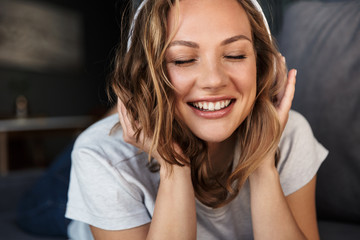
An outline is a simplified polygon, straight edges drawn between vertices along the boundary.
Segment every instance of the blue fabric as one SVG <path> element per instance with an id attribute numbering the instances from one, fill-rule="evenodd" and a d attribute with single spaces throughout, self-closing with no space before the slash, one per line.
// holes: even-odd
<path id="1" fill-rule="evenodd" d="M 71 220 L 65 218 L 65 214 L 67 199 L 67 194 L 69 182 L 71 161 L 71 154 L 73 147 L 73 141 L 55 160 L 46 172 L 26 194 L 24 195 L 19 204 L 17 212 L 17 224 L 25 231 L 35 234 L 50 236 L 60 236 L 67 237 L 67 227 Z"/>

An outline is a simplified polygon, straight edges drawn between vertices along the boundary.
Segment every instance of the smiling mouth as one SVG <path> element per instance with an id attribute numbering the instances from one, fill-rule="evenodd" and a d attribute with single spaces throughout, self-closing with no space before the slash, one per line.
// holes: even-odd
<path id="1" fill-rule="evenodd" d="M 193 102 L 189 103 L 189 105 L 201 111 L 212 112 L 221 110 L 226 108 L 230 106 L 234 101 L 233 99 L 229 100 L 216 101 L 212 102 L 206 101 Z"/>

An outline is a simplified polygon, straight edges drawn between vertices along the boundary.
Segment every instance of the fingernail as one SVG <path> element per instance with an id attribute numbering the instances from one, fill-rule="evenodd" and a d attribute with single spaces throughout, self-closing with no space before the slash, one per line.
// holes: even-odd
<path id="1" fill-rule="evenodd" d="M 297 69 L 295 69 L 295 78 L 297 75 Z"/>

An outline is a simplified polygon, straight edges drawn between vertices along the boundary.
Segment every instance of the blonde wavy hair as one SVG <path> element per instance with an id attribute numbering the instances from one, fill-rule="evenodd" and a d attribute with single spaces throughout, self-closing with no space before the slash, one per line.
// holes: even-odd
<path id="1" fill-rule="evenodd" d="M 281 133 L 280 126 L 275 107 L 276 97 L 283 83 L 277 78 L 278 70 L 275 66 L 279 65 L 278 51 L 267 30 L 261 14 L 254 6 L 250 0 L 238 0 L 239 4 L 244 8 L 251 25 L 254 49 L 256 54 L 257 74 L 257 92 L 256 99 L 251 112 L 237 130 L 240 150 L 240 156 L 237 166 L 217 176 L 211 176 L 211 164 L 208 159 L 207 144 L 192 133 L 189 129 L 175 114 L 175 96 L 173 87 L 167 73 L 165 61 L 165 52 L 171 40 L 171 33 L 167 32 L 167 17 L 170 7 L 179 7 L 179 0 L 148 0 L 139 12 L 131 30 L 130 24 L 122 26 L 122 32 L 120 45 L 117 51 L 111 82 L 112 89 L 116 95 L 124 104 L 127 109 L 138 139 L 141 133 L 152 139 L 152 152 L 156 149 L 166 162 L 183 166 L 187 165 L 191 167 L 193 185 L 196 197 L 204 204 L 210 207 L 221 207 L 234 199 L 249 176 L 259 165 L 266 155 L 277 150 Z M 175 143 L 183 150 L 183 155 L 178 154 L 174 149 Z M 133 16 L 129 6 L 123 17 Z M 127 46 L 128 36 L 131 36 L 131 44 Z M 225 184 L 221 180 L 225 178 L 227 179 Z M 278 153 L 274 159 L 278 159 Z"/>

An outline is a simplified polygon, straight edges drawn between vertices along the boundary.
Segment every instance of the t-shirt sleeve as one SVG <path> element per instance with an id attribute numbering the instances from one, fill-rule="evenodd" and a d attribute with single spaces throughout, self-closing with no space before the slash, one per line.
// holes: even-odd
<path id="1" fill-rule="evenodd" d="M 135 185 L 128 182 L 119 169 L 114 167 L 100 154 L 92 149 L 83 148 L 73 150 L 72 157 L 72 162 L 66 217 L 71 219 L 76 220 L 107 230 L 119 230 L 133 228 L 147 223 L 151 221 L 149 214 L 144 205 L 142 193 L 137 189 Z"/>
<path id="2" fill-rule="evenodd" d="M 294 111 L 290 111 L 288 122 L 285 128 L 279 145 L 280 149 L 280 160 L 277 167 L 280 177 L 280 181 L 285 197 L 295 192 L 307 184 L 316 174 L 320 166 L 327 156 L 328 152 L 316 139 L 314 136 L 310 126 L 306 119 L 300 114 Z"/>

